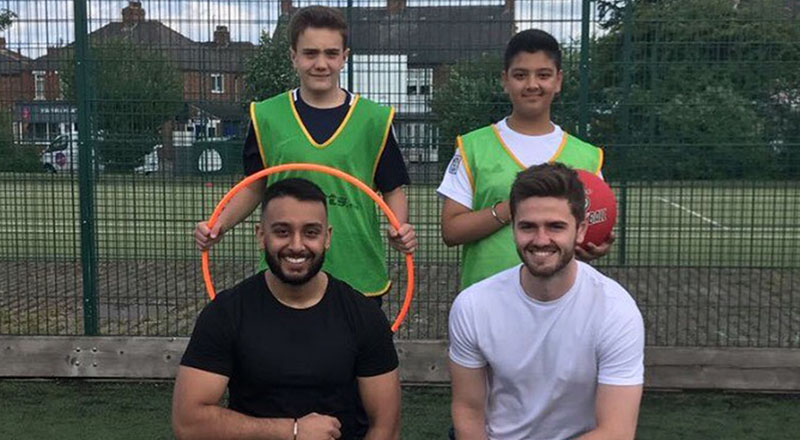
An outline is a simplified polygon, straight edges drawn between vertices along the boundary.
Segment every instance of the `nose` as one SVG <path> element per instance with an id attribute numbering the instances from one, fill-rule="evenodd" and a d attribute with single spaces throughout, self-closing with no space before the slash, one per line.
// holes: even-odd
<path id="1" fill-rule="evenodd" d="M 323 56 L 318 56 L 314 61 L 314 62 L 313 66 L 315 70 L 324 70 L 328 67 Z"/>
<path id="2" fill-rule="evenodd" d="M 528 77 L 525 85 L 527 90 L 538 90 L 540 87 L 539 83 L 535 75 L 530 75 Z"/>
<path id="3" fill-rule="evenodd" d="M 532 235 L 532 240 L 534 245 L 539 246 L 545 246 L 549 245 L 551 241 L 549 236 L 544 228 L 537 228 Z"/>
<path id="4" fill-rule="evenodd" d="M 289 244 L 289 248 L 290 250 L 299 252 L 303 250 L 304 248 L 302 237 L 302 234 L 298 232 L 299 233 L 296 233 L 292 234 L 290 243 Z"/>

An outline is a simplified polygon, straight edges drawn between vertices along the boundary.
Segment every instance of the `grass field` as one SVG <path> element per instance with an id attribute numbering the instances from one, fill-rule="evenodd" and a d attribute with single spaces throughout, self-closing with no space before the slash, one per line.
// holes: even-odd
<path id="1" fill-rule="evenodd" d="M 38 382 L 5 380 L 0 382 L 0 409 L 0 438 L 21 440 L 55 438 L 66 440 L 92 438 L 109 440 L 122 439 L 172 439 L 169 414 L 172 384 L 168 382 L 134 383 L 67 381 L 46 381 Z M 763 395 L 710 392 L 685 392 L 681 393 L 645 392 L 638 425 L 637 438 L 648 440 L 768 439 L 772 440 L 795 439 L 800 428 L 800 395 Z M 403 393 L 402 438 L 412 440 L 443 439 L 450 424 L 448 388 L 405 387 Z"/>
<path id="2" fill-rule="evenodd" d="M 623 218 L 617 229 L 618 239 L 610 255 L 595 263 L 630 291 L 642 310 L 649 345 L 695 346 L 800 347 L 800 222 L 800 182 L 674 182 L 614 184 Z M 235 183 L 233 175 L 209 179 L 109 174 L 100 176 L 96 184 L 97 304 L 101 335 L 187 335 L 205 299 L 198 252 L 193 247 L 191 235 L 195 222 L 208 216 L 219 199 Z M 42 174 L 0 174 L 0 228 L 0 334 L 82 334 L 84 313 L 79 229 L 80 223 L 77 180 Z M 416 294 L 409 316 L 397 336 L 407 339 L 440 339 L 446 337 L 447 315 L 458 285 L 458 249 L 445 247 L 439 234 L 439 202 L 433 185 L 410 187 L 411 220 L 417 229 L 420 245 L 416 255 Z M 257 260 L 251 222 L 235 229 L 212 251 L 213 275 L 218 288 L 229 287 L 253 272 Z M 387 251 L 395 287 L 386 303 L 387 314 L 395 317 L 406 285 L 404 267 L 397 252 Z"/>
<path id="3" fill-rule="evenodd" d="M 613 181 L 623 217 L 616 230 L 620 241 L 603 265 L 796 268 L 800 263 L 800 182 L 716 182 L 627 183 L 624 190 Z M 210 215 L 215 205 L 235 182 L 233 176 L 213 178 L 209 181 L 196 178 L 168 178 L 164 176 L 133 176 L 103 175 L 98 179 L 95 194 L 95 222 L 98 257 L 110 259 L 197 259 L 190 235 L 196 222 Z M 77 259 L 80 254 L 79 190 L 76 179 L 40 174 L 0 174 L 0 192 L 5 207 L 0 213 L 0 259 Z M 412 186 L 409 190 L 411 221 L 417 229 L 420 243 L 417 261 L 443 263 L 457 261 L 457 253 L 441 242 L 439 228 L 440 204 L 433 186 Z M 214 254 L 221 259 L 256 254 L 251 224 L 234 229 Z"/>

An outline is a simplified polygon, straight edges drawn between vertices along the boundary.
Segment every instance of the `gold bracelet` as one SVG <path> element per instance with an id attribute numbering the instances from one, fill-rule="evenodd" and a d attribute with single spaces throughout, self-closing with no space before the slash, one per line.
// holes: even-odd
<path id="1" fill-rule="evenodd" d="M 492 205 L 490 212 L 495 219 L 495 220 L 502 225 L 506 225 L 510 223 L 510 220 L 505 220 L 507 221 L 502 220 L 498 215 L 496 211 L 496 208 L 498 204 L 502 203 L 502 201 L 499 201 Z"/>

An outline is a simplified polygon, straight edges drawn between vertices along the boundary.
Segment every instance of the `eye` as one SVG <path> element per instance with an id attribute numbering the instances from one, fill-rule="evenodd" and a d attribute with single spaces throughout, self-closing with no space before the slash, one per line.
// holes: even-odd
<path id="1" fill-rule="evenodd" d="M 277 229 L 273 229 L 273 234 L 279 237 L 284 237 L 288 235 L 288 230 L 286 229 L 281 228 Z"/>
<path id="2" fill-rule="evenodd" d="M 320 235 L 320 231 L 316 230 L 307 230 L 305 234 L 308 237 L 314 238 Z"/>

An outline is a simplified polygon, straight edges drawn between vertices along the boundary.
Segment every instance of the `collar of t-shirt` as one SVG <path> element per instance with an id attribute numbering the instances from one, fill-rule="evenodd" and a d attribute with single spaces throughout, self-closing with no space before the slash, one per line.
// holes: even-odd
<path id="1" fill-rule="evenodd" d="M 543 301 L 532 298 L 525 291 L 521 282 L 521 270 L 527 270 L 523 264 L 518 265 L 519 271 L 516 271 L 517 275 L 517 281 L 515 284 L 517 292 L 517 295 L 523 298 L 523 302 L 534 308 L 544 310 L 551 310 L 567 302 L 569 298 L 577 294 L 581 287 L 584 277 L 584 269 L 581 262 L 577 261 L 578 265 L 575 281 L 565 294 L 555 300 L 547 301 Z"/>
<path id="2" fill-rule="evenodd" d="M 344 103 L 337 107 L 322 109 L 310 106 L 301 97 L 299 87 L 293 91 L 293 98 L 298 115 L 306 129 L 315 142 L 322 144 L 332 137 L 346 116 L 353 100 L 352 93 L 346 90 L 342 89 L 346 95 Z"/>
<path id="3" fill-rule="evenodd" d="M 526 167 L 547 162 L 555 155 L 561 143 L 564 134 L 561 127 L 551 122 L 554 131 L 543 135 L 526 135 L 515 131 L 508 126 L 506 117 L 504 119 L 496 123 L 496 127 L 501 138 L 512 154 Z"/>

